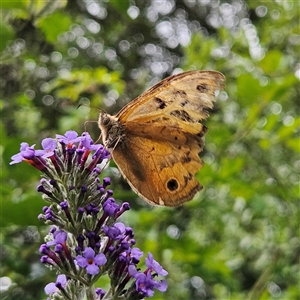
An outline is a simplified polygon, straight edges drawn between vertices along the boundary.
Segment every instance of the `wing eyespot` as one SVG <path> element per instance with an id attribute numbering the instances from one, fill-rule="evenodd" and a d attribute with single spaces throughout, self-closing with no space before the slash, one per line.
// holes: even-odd
<path id="1" fill-rule="evenodd" d="M 176 191 L 178 189 L 179 185 L 177 180 L 173 178 L 169 180 L 168 179 L 167 185 L 167 189 L 172 192 Z"/>

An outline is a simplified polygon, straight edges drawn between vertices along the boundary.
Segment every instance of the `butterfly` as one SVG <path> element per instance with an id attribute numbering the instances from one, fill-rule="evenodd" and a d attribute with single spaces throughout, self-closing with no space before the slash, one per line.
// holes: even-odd
<path id="1" fill-rule="evenodd" d="M 195 175 L 202 167 L 203 163 L 198 154 L 203 148 L 203 137 L 208 129 L 200 122 L 208 117 L 208 109 L 212 109 L 216 91 L 224 89 L 225 75 L 215 71 L 188 71 L 168 77 L 155 85 L 122 108 L 119 113 L 114 116 L 104 112 L 100 113 L 98 123 L 102 136 L 103 144 L 110 152 L 112 157 L 120 171 L 131 187 L 141 198 L 154 205 L 169 206 L 179 206 L 192 199 L 197 192 L 202 189 L 201 184 L 196 180 Z"/>

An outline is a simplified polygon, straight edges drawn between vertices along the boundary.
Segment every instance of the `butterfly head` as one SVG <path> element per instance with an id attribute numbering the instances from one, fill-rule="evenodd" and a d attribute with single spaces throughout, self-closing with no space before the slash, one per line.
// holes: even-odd
<path id="1" fill-rule="evenodd" d="M 99 113 L 98 125 L 100 129 L 101 130 L 103 143 L 107 149 L 114 148 L 119 142 L 123 140 L 124 136 L 124 129 L 123 127 L 116 116 L 111 116 L 111 115 L 104 112 Z"/>

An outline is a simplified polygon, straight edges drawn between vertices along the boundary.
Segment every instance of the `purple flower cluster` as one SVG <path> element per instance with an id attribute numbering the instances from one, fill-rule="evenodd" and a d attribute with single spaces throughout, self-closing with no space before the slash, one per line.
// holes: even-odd
<path id="1" fill-rule="evenodd" d="M 45 239 L 45 244 L 40 245 L 41 262 L 55 270 L 59 273 L 56 282 L 50 283 L 44 289 L 50 300 L 59 297 L 66 299 L 116 299 L 120 296 L 124 299 L 140 299 L 153 296 L 155 289 L 164 292 L 168 288 L 165 280 L 157 280 L 157 276 L 165 277 L 168 273 L 154 260 L 152 253 L 148 253 L 146 260 L 147 269 L 143 272 L 136 267 L 144 253 L 138 248 L 133 246 L 136 244 L 132 228 L 126 226 L 117 219 L 131 207 L 126 201 L 120 206 L 112 196 L 114 191 L 106 188 L 110 185 L 110 178 L 102 178 L 102 180 L 98 177 L 110 157 L 109 152 L 101 145 L 94 144 L 89 134 L 85 132 L 80 137 L 75 131 L 69 131 L 64 135 L 56 135 L 56 139 L 47 138 L 42 141 L 42 150 L 35 150 L 35 145 L 30 146 L 26 143 L 21 143 L 20 153 L 13 156 L 11 164 L 26 161 L 42 172 L 43 176 L 36 190 L 42 193 L 44 198 L 50 205 L 43 208 L 43 213 L 39 215 L 39 219 L 52 226 L 49 233 Z M 100 288 L 93 287 L 95 283 L 103 274 L 110 277 L 110 290 L 106 292 Z"/>

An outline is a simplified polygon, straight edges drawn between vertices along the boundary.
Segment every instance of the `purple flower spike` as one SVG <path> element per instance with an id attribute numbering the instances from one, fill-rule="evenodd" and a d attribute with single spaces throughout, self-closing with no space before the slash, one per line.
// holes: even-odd
<path id="1" fill-rule="evenodd" d="M 79 255 L 76 258 L 77 264 L 82 268 L 86 268 L 87 273 L 91 275 L 95 275 L 99 273 L 99 267 L 97 266 L 101 266 L 105 264 L 107 260 L 104 254 L 99 254 L 95 255 L 95 251 L 90 247 L 88 247 L 83 251 L 83 256 Z"/>
<path id="2" fill-rule="evenodd" d="M 60 274 L 55 282 L 50 283 L 44 288 L 49 300 L 55 298 L 74 299 L 80 297 L 102 300 L 108 298 L 140 299 L 153 296 L 154 290 L 165 291 L 168 283 L 156 277 L 169 274 L 154 258 L 149 252 L 146 262 L 147 267 L 142 270 L 138 266 L 143 253 L 140 249 L 136 248 L 133 229 L 120 222 L 115 222 L 123 213 L 130 209 L 130 204 L 125 201 L 122 205 L 113 198 L 113 190 L 109 189 L 111 182 L 110 177 L 104 177 L 102 171 L 104 167 L 103 161 L 110 157 L 109 151 L 101 144 L 95 144 L 89 134 L 85 132 L 80 136 L 74 131 L 69 130 L 63 135 L 57 134 L 55 139 L 45 138 L 42 142 L 42 150 L 35 150 L 35 146 L 24 142 L 20 146 L 20 152 L 14 155 L 10 164 L 14 164 L 25 161 L 43 173 L 37 190 L 43 193 L 44 199 L 50 203 L 49 207 L 45 206 L 38 218 L 47 224 L 54 224 L 46 238 L 47 243 L 40 246 L 41 262 Z M 111 284 L 109 295 L 99 288 L 95 289 L 94 284 L 99 277 L 108 274 Z"/>

